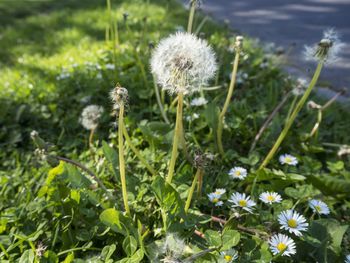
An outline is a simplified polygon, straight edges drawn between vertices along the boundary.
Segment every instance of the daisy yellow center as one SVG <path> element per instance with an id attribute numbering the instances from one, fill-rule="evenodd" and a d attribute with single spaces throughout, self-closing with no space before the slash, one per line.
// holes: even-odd
<path id="1" fill-rule="evenodd" d="M 241 172 L 239 171 L 237 171 L 235 172 L 236 176 L 242 175 L 241 174 Z"/>
<path id="2" fill-rule="evenodd" d="M 277 246 L 278 250 L 281 251 L 285 249 L 286 247 L 287 246 L 283 243 L 279 243 Z"/>
<path id="3" fill-rule="evenodd" d="M 246 205 L 246 201 L 244 200 L 242 200 L 238 202 L 239 205 L 243 207 L 247 206 Z"/>
<path id="4" fill-rule="evenodd" d="M 213 203 L 218 203 L 219 200 L 217 199 L 213 199 Z"/>
<path id="5" fill-rule="evenodd" d="M 225 255 L 224 257 L 227 261 L 231 261 L 232 260 L 232 256 L 228 255 Z"/>
<path id="6" fill-rule="evenodd" d="M 286 162 L 291 162 L 291 158 L 288 157 L 286 158 L 285 159 Z"/>
<path id="7" fill-rule="evenodd" d="M 296 228 L 297 224 L 295 220 L 293 219 L 291 219 L 287 221 L 288 226 L 292 228 Z"/>
<path id="8" fill-rule="evenodd" d="M 315 208 L 317 211 L 321 211 L 322 210 L 320 206 L 315 206 Z"/>
<path id="9" fill-rule="evenodd" d="M 219 191 L 214 192 L 217 194 L 218 194 L 222 193 Z"/>
<path id="10" fill-rule="evenodd" d="M 268 196 L 267 199 L 269 201 L 274 201 L 274 197 L 272 196 Z"/>

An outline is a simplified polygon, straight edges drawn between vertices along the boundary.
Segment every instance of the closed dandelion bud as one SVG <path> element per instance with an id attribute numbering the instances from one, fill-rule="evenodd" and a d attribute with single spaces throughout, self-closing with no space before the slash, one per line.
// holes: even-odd
<path id="1" fill-rule="evenodd" d="M 124 12 L 122 13 L 124 21 L 128 21 L 127 20 L 130 15 L 126 12 Z"/>
<path id="2" fill-rule="evenodd" d="M 322 106 L 318 104 L 317 105 L 314 101 L 310 101 L 307 103 L 307 107 L 310 109 L 320 109 Z"/>
<path id="3" fill-rule="evenodd" d="M 117 84 L 115 88 L 110 92 L 110 97 L 113 103 L 113 110 L 112 114 L 117 116 L 118 117 L 121 103 L 124 103 L 126 109 L 128 106 L 129 100 L 128 91 L 127 89 L 122 87 L 118 84 Z"/>
<path id="4" fill-rule="evenodd" d="M 237 36 L 236 39 L 235 45 L 237 49 L 241 49 L 243 44 L 243 38 L 244 40 L 243 36 Z"/>
<path id="5" fill-rule="evenodd" d="M 33 130 L 30 135 L 31 135 L 32 140 L 33 138 L 34 143 L 36 146 L 37 147 L 41 150 L 47 150 L 48 148 L 48 147 L 45 141 L 39 137 L 39 135 L 37 131 Z"/>

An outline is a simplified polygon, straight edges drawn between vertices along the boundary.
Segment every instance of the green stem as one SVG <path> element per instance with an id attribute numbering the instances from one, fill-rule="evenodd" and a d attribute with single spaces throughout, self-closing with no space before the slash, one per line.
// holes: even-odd
<path id="1" fill-rule="evenodd" d="M 189 163 L 192 163 L 192 161 L 188 152 L 185 139 L 184 134 L 183 124 L 182 119 L 179 124 L 180 125 L 179 130 L 179 134 L 182 147 L 184 153 L 186 158 Z"/>
<path id="2" fill-rule="evenodd" d="M 291 116 L 282 132 L 267 156 L 259 168 L 259 170 L 263 168 L 267 165 L 274 154 L 277 150 L 287 134 L 293 122 L 294 121 L 305 102 L 311 92 L 312 89 L 315 85 L 316 84 L 322 68 L 323 63 L 324 62 L 320 61 L 317 67 L 314 75 L 307 89 L 302 97 L 298 103 Z"/>
<path id="3" fill-rule="evenodd" d="M 290 118 L 292 111 L 293 110 L 298 97 L 298 95 L 295 95 L 293 100 L 289 108 L 288 113 L 286 119 L 286 124 Z"/>
<path id="4" fill-rule="evenodd" d="M 159 92 L 159 91 L 155 78 L 154 74 L 153 73 L 153 78 L 154 86 L 157 102 L 159 106 L 161 113 L 162 116 L 165 122 L 168 124 L 170 123 L 164 110 L 163 106 Z"/>
<path id="5" fill-rule="evenodd" d="M 192 198 L 197 181 L 198 177 L 202 174 L 202 169 L 200 168 L 198 168 L 192 183 L 189 194 L 188 195 L 187 200 L 185 206 L 185 213 L 187 214 L 189 208 L 191 203 Z"/>
<path id="6" fill-rule="evenodd" d="M 194 0 L 192 1 L 192 5 L 191 8 L 188 22 L 187 33 L 191 33 L 192 32 L 192 28 L 194 16 L 196 4 L 196 2 L 198 1 Z"/>
<path id="7" fill-rule="evenodd" d="M 125 126 L 123 122 L 123 133 L 126 140 L 128 144 L 132 150 L 139 159 L 146 167 L 149 170 L 152 175 L 156 176 L 157 174 L 154 168 L 149 165 L 147 161 L 143 158 L 139 152 L 135 147 L 132 142 L 129 136 Z"/>
<path id="8" fill-rule="evenodd" d="M 234 88 L 235 80 L 237 72 L 238 65 L 239 59 L 240 50 L 237 50 L 236 53 L 233 68 L 231 80 L 228 93 L 226 99 L 224 106 L 220 114 L 219 119 L 217 133 L 217 142 L 219 151 L 222 156 L 224 153 L 222 142 L 222 136 L 223 120 L 231 99 Z"/>
<path id="9" fill-rule="evenodd" d="M 171 159 L 170 163 L 169 168 L 167 179 L 167 183 L 171 183 L 173 175 L 177 156 L 178 144 L 178 140 L 180 133 L 180 122 L 182 122 L 182 117 L 183 97 L 183 93 L 179 91 L 178 96 L 177 114 L 176 118 L 175 131 L 173 141 L 173 145 Z"/>
<path id="10" fill-rule="evenodd" d="M 197 196 L 198 200 L 201 200 L 201 196 L 202 184 L 203 177 L 203 173 L 202 170 L 198 177 L 198 183 L 197 192 Z"/>
<path id="11" fill-rule="evenodd" d="M 91 130 L 89 138 L 89 146 L 90 154 L 93 160 L 94 161 L 95 161 L 94 150 L 93 152 L 92 144 L 94 133 L 98 125 L 97 123 Z"/>
<path id="12" fill-rule="evenodd" d="M 131 216 L 127 198 L 126 184 L 125 173 L 124 150 L 123 152 L 123 123 L 124 107 L 124 103 L 122 102 L 121 101 L 119 113 L 118 128 L 118 134 L 119 152 L 120 172 L 121 181 L 122 187 L 122 194 L 126 212 L 129 217 Z"/>

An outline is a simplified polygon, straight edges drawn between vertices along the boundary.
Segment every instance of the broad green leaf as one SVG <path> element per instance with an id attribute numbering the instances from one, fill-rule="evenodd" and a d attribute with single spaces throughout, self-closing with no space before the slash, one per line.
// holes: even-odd
<path id="1" fill-rule="evenodd" d="M 53 168 L 49 171 L 48 176 L 46 180 L 46 184 L 49 185 L 54 178 L 58 175 L 62 174 L 65 170 L 64 163 L 63 161 L 60 161 L 60 164 L 57 166 Z"/>
<path id="2" fill-rule="evenodd" d="M 223 251 L 228 250 L 235 246 L 239 243 L 240 237 L 240 235 L 238 231 L 234 230 L 226 230 L 223 232 L 222 239 L 222 248 L 219 250 Z"/>
<path id="3" fill-rule="evenodd" d="M 320 190 L 326 195 L 349 194 L 350 190 L 350 182 L 346 180 L 327 175 L 323 174 L 318 175 L 312 174 L 308 176 L 308 178 L 314 186 Z"/>
<path id="4" fill-rule="evenodd" d="M 208 229 L 210 230 L 206 230 L 204 234 L 205 236 L 206 241 L 208 242 L 209 246 L 216 247 L 222 246 L 221 245 L 222 243 L 220 234 L 216 231 L 212 230 Z"/>
<path id="5" fill-rule="evenodd" d="M 213 129 L 213 133 L 216 134 L 217 130 L 218 123 L 220 112 L 220 111 L 216 103 L 217 102 L 213 102 L 208 104 L 204 111 L 204 115 L 209 126 L 209 127 Z"/>
<path id="6" fill-rule="evenodd" d="M 111 165 L 115 176 L 118 176 L 117 178 L 119 178 L 119 174 L 116 169 L 119 165 L 119 156 L 117 152 L 111 147 L 110 147 L 106 141 L 103 141 L 102 144 L 102 148 L 104 155 L 108 161 Z"/>
<path id="7" fill-rule="evenodd" d="M 144 257 L 144 253 L 142 249 L 137 250 L 135 253 L 134 253 L 130 259 L 131 259 L 131 262 L 136 263 L 140 262 L 143 258 Z"/>
<path id="8" fill-rule="evenodd" d="M 119 220 L 120 214 L 118 211 L 113 208 L 109 208 L 111 209 L 107 209 L 100 214 L 100 221 L 109 227 L 113 230 L 120 233 L 124 234 L 125 232 L 121 225 Z"/>
<path id="9" fill-rule="evenodd" d="M 78 170 L 75 166 L 67 164 L 64 165 L 67 172 L 67 178 L 71 184 L 73 188 L 79 189 L 83 189 L 90 188 L 88 187 L 92 184 L 90 180 Z"/>
<path id="10" fill-rule="evenodd" d="M 19 263 L 30 263 L 34 262 L 34 257 L 35 259 L 34 253 L 32 249 L 27 249 L 29 250 L 25 250 L 22 255 L 20 259 L 19 258 Z"/>
<path id="11" fill-rule="evenodd" d="M 136 239 L 132 236 L 127 236 L 124 240 L 122 246 L 124 251 L 127 255 L 129 257 L 133 255 L 137 248 L 137 243 Z"/>
<path id="12" fill-rule="evenodd" d="M 74 259 L 74 253 L 72 253 L 68 255 L 62 263 L 69 263 L 73 261 Z"/>
<path id="13" fill-rule="evenodd" d="M 109 246 L 105 246 L 102 251 L 101 255 L 104 260 L 107 261 L 108 261 L 113 254 L 116 249 L 116 244 L 113 244 Z"/>

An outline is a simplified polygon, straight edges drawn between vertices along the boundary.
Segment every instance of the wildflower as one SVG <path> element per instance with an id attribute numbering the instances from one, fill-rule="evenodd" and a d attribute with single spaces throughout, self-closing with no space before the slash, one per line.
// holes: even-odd
<path id="1" fill-rule="evenodd" d="M 66 79 L 64 78 L 69 78 L 70 77 L 70 73 L 65 69 L 63 69 L 60 75 L 56 77 L 57 80 Z"/>
<path id="2" fill-rule="evenodd" d="M 297 82 L 299 83 L 293 88 L 291 92 L 292 92 L 292 94 L 296 96 L 303 95 L 305 92 L 307 88 L 307 80 L 302 78 L 298 78 Z"/>
<path id="3" fill-rule="evenodd" d="M 182 32 L 177 32 L 162 40 L 158 45 L 152 56 L 150 64 L 151 64 L 152 72 L 156 77 L 158 83 L 162 86 L 163 90 L 167 90 L 170 94 L 182 92 L 185 94 L 190 94 L 194 92 L 199 91 L 202 86 L 206 86 L 209 80 L 214 77 L 217 66 L 214 53 L 212 49 L 205 40 L 199 39 L 194 35 Z"/>
<path id="4" fill-rule="evenodd" d="M 346 258 L 345 263 L 350 263 L 350 254 L 346 255 Z"/>
<path id="5" fill-rule="evenodd" d="M 226 260 L 226 262 L 230 263 L 237 259 L 238 257 L 238 252 L 236 250 L 232 249 L 228 250 L 230 251 L 226 251 L 220 252 L 220 256 L 224 259 Z"/>
<path id="6" fill-rule="evenodd" d="M 293 156 L 288 154 L 283 154 L 285 155 L 281 155 L 279 158 L 280 163 L 283 164 L 293 165 L 294 166 L 298 164 L 298 163 L 297 159 Z"/>
<path id="7" fill-rule="evenodd" d="M 99 72 L 96 76 L 97 79 L 102 79 L 102 74 L 100 73 Z"/>
<path id="8" fill-rule="evenodd" d="M 271 204 L 277 202 L 275 203 L 280 203 L 282 200 L 281 196 L 277 193 L 273 192 L 267 192 L 269 191 L 265 192 L 261 194 L 260 195 L 259 199 L 265 203 L 267 204 L 268 202 L 271 206 Z"/>
<path id="9" fill-rule="evenodd" d="M 314 200 L 310 200 L 309 203 L 310 208 L 315 212 L 319 214 L 323 214 L 328 215 L 330 212 L 329 207 L 323 202 L 318 200 L 312 199 Z"/>
<path id="10" fill-rule="evenodd" d="M 158 248 L 159 249 L 158 253 L 162 255 L 164 255 L 164 257 L 161 261 L 170 263 L 171 262 L 180 262 L 180 259 L 187 251 L 186 245 L 183 239 L 181 239 L 176 235 L 172 233 L 169 233 L 164 239 L 162 243 Z"/>
<path id="11" fill-rule="evenodd" d="M 110 63 L 107 63 L 105 66 L 106 69 L 114 70 L 115 69 L 115 65 Z"/>
<path id="12" fill-rule="evenodd" d="M 83 109 L 80 119 L 80 122 L 83 126 L 85 128 L 88 130 L 91 130 L 95 128 L 95 127 L 98 123 L 98 121 L 102 114 L 104 110 L 102 106 L 94 105 L 89 105 Z"/>
<path id="13" fill-rule="evenodd" d="M 338 61 L 339 59 L 338 55 L 340 51 L 345 45 L 339 40 L 339 36 L 337 32 L 333 29 L 329 29 L 323 32 L 323 38 L 318 44 L 311 47 L 309 46 L 305 46 L 304 54 L 306 60 L 314 61 L 319 62 L 317 61 L 322 61 L 325 63 L 332 63 Z"/>
<path id="14" fill-rule="evenodd" d="M 196 113 L 194 113 L 191 115 L 186 116 L 186 120 L 188 121 L 192 121 L 199 118 L 199 115 Z"/>
<path id="15" fill-rule="evenodd" d="M 223 202 L 219 200 L 221 196 L 221 194 L 218 194 L 214 192 L 215 193 L 212 193 L 208 194 L 208 197 L 211 203 L 212 202 L 214 204 L 216 205 L 214 206 L 222 206 L 223 204 Z"/>
<path id="16" fill-rule="evenodd" d="M 227 191 L 225 189 L 221 188 L 217 189 L 215 191 L 216 194 L 222 195 Z"/>
<path id="17" fill-rule="evenodd" d="M 233 177 L 233 179 L 239 178 L 237 179 L 243 180 L 247 175 L 247 170 L 245 168 L 239 167 L 235 167 L 233 168 L 229 171 L 229 175 Z"/>
<path id="18" fill-rule="evenodd" d="M 127 89 L 122 87 L 118 84 L 117 85 L 110 93 L 110 97 L 114 105 L 113 106 L 113 115 L 114 113 L 117 117 L 118 115 L 121 103 L 124 103 L 127 107 L 129 98 L 128 94 L 128 90 Z"/>
<path id="19" fill-rule="evenodd" d="M 253 206 L 257 205 L 256 204 L 254 201 L 250 200 L 250 197 L 248 196 L 246 197 L 245 193 L 242 194 L 237 192 L 237 193 L 231 195 L 231 199 L 230 199 L 227 201 L 231 202 L 235 204 L 231 206 L 234 207 L 240 207 L 250 213 L 252 213 Z"/>
<path id="20" fill-rule="evenodd" d="M 298 236 L 302 235 L 300 231 L 306 231 L 308 226 L 308 223 L 306 223 L 306 219 L 303 216 L 296 212 L 292 210 L 288 210 L 281 212 L 278 216 L 278 220 L 281 225 L 281 229 L 283 229 L 287 230 L 291 233 L 293 233 L 297 236 Z"/>
<path id="21" fill-rule="evenodd" d="M 199 167 L 204 168 L 209 166 L 211 162 L 212 161 L 216 158 L 215 157 L 212 153 L 206 153 L 202 154 L 199 150 L 195 150 L 193 166 L 198 168 Z"/>
<path id="22" fill-rule="evenodd" d="M 202 97 L 198 97 L 200 98 L 195 98 L 192 100 L 190 104 L 193 106 L 201 106 L 207 104 L 208 101 L 204 98 Z"/>
<path id="23" fill-rule="evenodd" d="M 278 254 L 283 251 L 282 256 L 288 256 L 293 255 L 296 253 L 295 244 L 294 240 L 283 234 L 276 234 L 278 235 L 274 235 L 269 242 L 270 246 L 270 249 L 273 254 L 274 255 Z"/>

